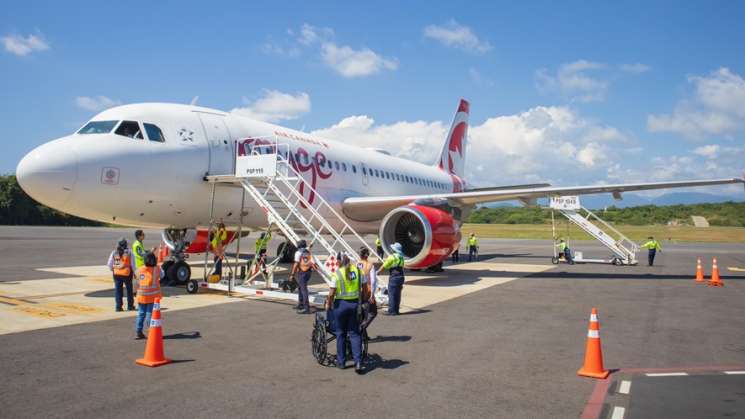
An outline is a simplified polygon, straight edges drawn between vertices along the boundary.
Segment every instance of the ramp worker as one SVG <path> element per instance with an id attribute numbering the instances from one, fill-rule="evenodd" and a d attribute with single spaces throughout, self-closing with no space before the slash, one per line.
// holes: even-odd
<path id="1" fill-rule="evenodd" d="M 369 290 L 366 288 L 367 280 L 355 263 L 350 263 L 350 257 L 345 253 L 338 253 L 337 258 L 341 263 L 332 279 L 326 305 L 327 312 L 333 308 L 333 312 L 337 347 L 336 364 L 339 369 L 344 369 L 346 365 L 346 339 L 350 338 L 355 367 L 355 373 L 363 374 L 362 359 L 362 345 L 358 315 L 359 302 L 364 301 Z"/>
<path id="2" fill-rule="evenodd" d="M 213 260 L 214 264 L 214 274 L 222 277 L 222 263 L 224 255 L 224 244 L 227 239 L 227 233 L 225 225 L 223 222 L 220 222 L 216 230 L 212 234 L 211 242 L 210 242 L 214 256 Z"/>
<path id="3" fill-rule="evenodd" d="M 144 249 L 143 242 L 145 238 L 145 233 L 141 230 L 136 230 L 134 234 L 135 234 L 135 240 L 133 244 L 132 248 L 136 270 L 144 266 L 144 257 L 146 253 Z"/>
<path id="4" fill-rule="evenodd" d="M 656 240 L 655 240 L 653 236 L 649 236 L 648 241 L 640 247 L 648 249 L 648 266 L 654 266 L 654 261 L 657 251 L 662 251 L 660 243 Z"/>
<path id="5" fill-rule="evenodd" d="M 385 269 L 389 269 L 388 292 L 388 296 L 389 300 L 388 305 L 387 315 L 400 315 L 399 311 L 401 299 L 402 290 L 404 282 L 404 258 L 401 244 L 397 242 L 391 246 L 393 253 L 387 257 L 382 266 L 378 269 L 377 274 L 381 274 Z"/>
<path id="6" fill-rule="evenodd" d="M 269 244 L 272 238 L 271 232 L 262 232 L 259 238 L 256 239 L 255 244 L 255 263 L 257 263 L 256 270 L 260 266 L 264 274 L 267 274 L 266 267 L 266 255 Z"/>
<path id="7" fill-rule="evenodd" d="M 469 262 L 471 262 L 475 255 L 476 260 L 478 260 L 478 240 L 475 234 L 476 233 L 471 233 L 467 243 L 468 244 L 469 254 Z"/>
<path id="8" fill-rule="evenodd" d="M 451 255 L 451 263 L 453 263 L 454 264 L 459 262 L 459 254 L 460 242 L 460 238 L 457 244 L 456 242 L 456 246 L 454 250 Z"/>
<path id="9" fill-rule="evenodd" d="M 376 252 L 379 258 L 382 260 L 384 256 L 384 253 L 381 240 L 380 240 L 379 236 L 376 236 L 375 244 L 376 248 Z"/>
<path id="10" fill-rule="evenodd" d="M 153 252 L 147 252 L 144 258 L 144 266 L 137 270 L 137 278 L 139 286 L 137 295 L 138 311 L 136 322 L 136 339 L 143 339 L 146 337 L 143 332 L 144 322 L 149 323 L 155 299 L 161 297 L 160 279 L 163 275 L 162 269 L 157 266 L 157 258 Z"/>
<path id="11" fill-rule="evenodd" d="M 317 266 L 313 261 L 311 253 L 303 239 L 298 244 L 298 249 L 295 262 L 292 267 L 291 276 L 298 284 L 298 303 L 296 307 L 298 314 L 310 314 L 310 308 L 308 286 L 313 270 L 317 270 Z"/>
<path id="12" fill-rule="evenodd" d="M 559 242 L 555 245 L 558 249 L 558 258 L 560 259 L 564 256 L 565 261 L 573 266 L 574 262 L 571 251 L 566 243 L 565 239 L 561 238 Z"/>
<path id="13" fill-rule="evenodd" d="M 112 272 L 115 285 L 115 310 L 119 312 L 123 311 L 123 290 L 126 286 L 127 298 L 127 310 L 131 311 L 135 310 L 133 292 L 133 274 L 136 270 L 135 262 L 127 246 L 127 241 L 123 236 L 117 244 L 116 248 L 110 255 L 107 265 Z"/>

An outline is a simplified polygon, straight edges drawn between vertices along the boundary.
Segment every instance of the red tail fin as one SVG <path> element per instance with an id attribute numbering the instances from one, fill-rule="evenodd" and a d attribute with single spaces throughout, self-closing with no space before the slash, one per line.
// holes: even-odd
<path id="1" fill-rule="evenodd" d="M 464 178 L 464 174 L 466 153 L 468 124 L 470 105 L 466 100 L 461 99 L 451 127 L 437 163 L 438 167 L 448 173 L 462 179 Z"/>

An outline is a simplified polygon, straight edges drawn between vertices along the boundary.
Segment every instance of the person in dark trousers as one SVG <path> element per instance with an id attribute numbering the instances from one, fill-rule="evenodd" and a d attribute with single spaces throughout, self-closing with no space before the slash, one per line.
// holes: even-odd
<path id="1" fill-rule="evenodd" d="M 317 270 L 317 267 L 307 246 L 305 241 L 301 240 L 298 244 L 298 248 L 296 260 L 292 267 L 291 276 L 298 283 L 298 304 L 296 307 L 298 314 L 310 314 L 310 308 L 308 286 L 313 270 Z"/>
<path id="2" fill-rule="evenodd" d="M 468 261 L 470 262 L 474 259 L 478 260 L 478 240 L 475 234 L 476 233 L 472 233 L 469 238 L 468 241 L 468 248 L 469 252 Z"/>
<path id="3" fill-rule="evenodd" d="M 346 365 L 346 341 L 349 337 L 355 365 L 355 372 L 361 375 L 364 371 L 362 364 L 362 341 L 358 316 L 359 301 L 366 301 L 369 291 L 367 281 L 358 266 L 350 261 L 349 255 L 341 253 L 336 257 L 341 263 L 339 268 L 332 277 L 332 282 L 329 286 L 329 293 L 325 306 L 327 312 L 331 311 L 334 321 L 337 346 L 336 363 L 338 368 L 345 369 Z"/>
<path id="4" fill-rule="evenodd" d="M 648 241 L 640 247 L 648 249 L 648 266 L 654 266 L 654 261 L 657 251 L 661 252 L 662 250 L 660 243 L 651 236 L 649 236 Z"/>
<path id="5" fill-rule="evenodd" d="M 377 272 L 379 276 L 385 269 L 389 269 L 388 292 L 389 301 L 386 315 L 399 315 L 402 291 L 404 283 L 404 259 L 401 243 L 394 243 L 391 247 L 393 252 L 384 262 Z"/>
<path id="6" fill-rule="evenodd" d="M 110 255 L 107 265 L 112 272 L 115 285 L 115 311 L 123 311 L 123 294 L 124 288 L 126 288 L 127 298 L 127 310 L 135 311 L 133 291 L 133 273 L 136 271 L 135 260 L 128 248 L 128 244 L 126 238 L 121 238 L 117 244 L 116 248 Z"/>
<path id="7" fill-rule="evenodd" d="M 382 260 L 384 256 L 384 251 L 382 245 L 382 243 L 379 237 L 376 237 L 375 243 L 376 247 L 376 252 L 379 258 Z"/>

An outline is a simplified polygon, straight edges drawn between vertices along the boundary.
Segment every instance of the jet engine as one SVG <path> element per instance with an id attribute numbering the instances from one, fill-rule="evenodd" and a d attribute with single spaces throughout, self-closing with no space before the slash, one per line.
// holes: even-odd
<path id="1" fill-rule="evenodd" d="M 390 246 L 396 242 L 401 243 L 407 268 L 420 269 L 436 265 L 448 257 L 458 247 L 461 237 L 460 228 L 458 224 L 450 213 L 438 208 L 419 205 L 409 205 L 394 209 L 386 215 L 381 224 L 380 231 L 380 239 L 386 252 L 391 252 Z"/>

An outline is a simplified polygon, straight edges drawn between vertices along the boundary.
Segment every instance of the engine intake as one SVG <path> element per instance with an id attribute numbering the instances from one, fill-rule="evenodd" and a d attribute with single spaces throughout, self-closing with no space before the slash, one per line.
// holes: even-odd
<path id="1" fill-rule="evenodd" d="M 457 247 L 461 239 L 460 228 L 449 212 L 437 208 L 418 205 L 409 205 L 394 209 L 386 215 L 381 224 L 380 235 L 382 245 L 387 252 L 391 251 L 390 246 L 397 241 L 402 245 L 406 266 L 410 268 L 425 268 L 438 264 L 450 255 Z"/>

